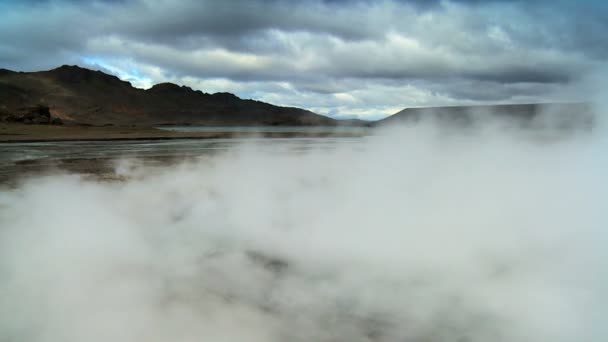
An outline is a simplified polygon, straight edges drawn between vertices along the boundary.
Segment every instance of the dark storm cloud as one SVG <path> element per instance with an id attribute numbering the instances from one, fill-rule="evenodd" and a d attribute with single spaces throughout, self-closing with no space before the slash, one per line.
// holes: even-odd
<path id="1" fill-rule="evenodd" d="M 213 79 L 224 79 L 235 89 L 245 89 L 244 94 L 256 93 L 261 100 L 270 98 L 291 105 L 296 95 L 317 94 L 308 100 L 321 102 L 321 96 L 333 96 L 352 105 L 367 106 L 361 99 L 374 102 L 379 91 L 405 92 L 400 103 L 431 104 L 435 101 L 513 101 L 530 96 L 543 97 L 542 91 L 574 81 L 608 59 L 608 48 L 604 35 L 608 30 L 608 4 L 601 2 L 495 0 L 489 1 L 459 0 L 452 1 L 330 0 L 301 1 L 287 0 L 178 1 L 156 0 L 100 0 L 96 1 L 50 0 L 0 1 L 0 67 L 22 70 L 45 69 L 66 63 L 81 64 L 92 59 L 108 70 L 126 74 L 133 70 L 154 82 L 170 80 L 205 86 Z M 266 94 L 250 90 L 251 84 L 280 93 Z M 423 88 L 414 91 L 412 85 Z M 397 95 L 392 103 L 399 103 Z"/>
<path id="2" fill-rule="evenodd" d="M 127 11 L 117 14 L 112 21 L 112 26 L 119 28 L 121 34 L 140 40 L 165 43 L 191 41 L 204 37 L 210 40 L 217 40 L 219 44 L 229 44 L 238 49 L 240 44 L 247 45 L 248 40 L 269 30 L 276 30 L 286 32 L 308 32 L 313 34 L 330 35 L 347 40 L 369 39 L 382 36 L 388 27 L 379 25 L 378 20 L 361 15 L 370 8 L 370 3 L 352 2 L 346 7 L 319 1 L 263 1 L 234 0 L 230 1 L 183 1 L 179 7 L 170 2 L 161 3 L 133 2 L 126 6 Z M 382 7 L 376 4 L 371 7 Z M 353 17 L 354 12 L 360 13 Z M 134 17 L 131 13 L 138 13 Z"/>
<path id="3" fill-rule="evenodd" d="M 20 70 L 27 70 L 52 67 L 65 60 L 77 60 L 79 54 L 85 50 L 87 39 L 98 31 L 94 21 L 89 20 L 92 11 L 96 5 L 71 2 L 41 1 L 8 1 L 0 2 L 0 50 L 7 50 L 13 53 L 0 55 L 0 64 Z"/>

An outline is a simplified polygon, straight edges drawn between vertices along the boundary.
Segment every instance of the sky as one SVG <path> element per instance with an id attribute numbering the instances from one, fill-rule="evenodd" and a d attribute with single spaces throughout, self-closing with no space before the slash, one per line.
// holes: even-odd
<path id="1" fill-rule="evenodd" d="M 603 67 L 608 59 L 608 45 L 605 34 L 608 30 L 608 4 L 603 1 L 480 0 L 424 1 L 380 0 L 320 0 L 306 1 L 284 0 L 108 0 L 88 1 L 66 0 L 0 0 L 0 67 L 21 71 L 48 70 L 64 64 L 75 64 L 113 74 L 143 89 L 161 82 L 172 82 L 210 93 L 226 91 L 241 96 L 280 105 L 301 107 L 336 118 L 378 119 L 408 107 L 500 103 L 520 103 L 580 100 L 571 91 L 572 85 Z"/>

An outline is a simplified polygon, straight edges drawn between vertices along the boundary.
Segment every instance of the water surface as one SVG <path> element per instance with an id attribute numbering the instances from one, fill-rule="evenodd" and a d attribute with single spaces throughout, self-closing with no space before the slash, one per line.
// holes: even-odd
<path id="1" fill-rule="evenodd" d="M 340 145 L 356 143 L 361 138 L 332 138 L 275 138 L 271 139 L 257 138 L 195 139 L 155 140 L 93 141 L 28 142 L 18 143 L 0 143 L 0 184 L 31 173 L 42 174 L 48 169 L 62 169 L 77 173 L 86 173 L 90 174 L 107 172 L 113 161 L 121 159 L 134 159 L 143 160 L 149 163 L 173 163 L 183 159 L 200 157 L 225 152 L 246 144 L 283 153 L 289 153 L 306 150 L 332 148 Z"/>
<path id="2" fill-rule="evenodd" d="M 325 133 L 344 133 L 361 134 L 370 129 L 368 127 L 350 126 L 161 126 L 156 128 L 163 130 L 182 132 L 209 132 L 216 133 L 220 132 L 227 133 L 310 133 L 314 134 Z"/>

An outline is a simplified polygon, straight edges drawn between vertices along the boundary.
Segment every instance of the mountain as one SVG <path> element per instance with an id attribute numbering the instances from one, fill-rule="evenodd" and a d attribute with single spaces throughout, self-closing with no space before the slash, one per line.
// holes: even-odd
<path id="1" fill-rule="evenodd" d="M 375 123 L 375 126 L 415 122 L 425 119 L 430 119 L 440 123 L 455 125 L 471 125 L 482 120 L 500 120 L 527 127 L 542 127 L 549 126 L 559 128 L 577 128 L 590 129 L 594 123 L 594 117 L 590 105 L 583 103 L 548 103 L 546 104 L 518 104 L 496 105 L 462 106 L 431 107 L 421 108 L 407 108 Z"/>
<path id="2" fill-rule="evenodd" d="M 51 116 L 51 121 L 76 124 L 99 125 L 132 125 L 143 126 L 168 125 L 337 125 L 339 121 L 300 108 L 282 107 L 258 101 L 241 99 L 231 93 L 221 93 L 209 94 L 186 87 L 170 83 L 162 83 L 145 90 L 132 87 L 130 83 L 108 74 L 79 67 L 65 65 L 52 70 L 37 72 L 16 72 L 0 68 L 0 120 L 2 115 L 17 120 L 28 120 L 27 116 L 37 115 L 41 108 L 47 108 Z"/>

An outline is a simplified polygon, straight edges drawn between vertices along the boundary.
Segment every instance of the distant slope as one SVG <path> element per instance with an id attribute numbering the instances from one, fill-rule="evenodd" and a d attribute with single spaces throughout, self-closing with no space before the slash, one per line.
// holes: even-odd
<path id="1" fill-rule="evenodd" d="M 587 129 L 593 126 L 594 119 L 590 105 L 582 103 L 553 103 L 549 104 L 519 104 L 497 105 L 465 106 L 432 107 L 422 108 L 407 108 L 375 123 L 375 126 L 413 122 L 429 119 L 442 123 L 452 124 L 469 125 L 484 119 L 499 120 L 508 120 L 521 126 L 537 126 L 550 124 L 555 127 L 562 128 L 583 128 Z"/>
<path id="2" fill-rule="evenodd" d="M 52 117 L 59 118 L 65 123 L 100 125 L 128 125 L 149 126 L 166 124 L 175 125 L 336 125 L 339 121 L 299 108 L 281 107 L 253 100 L 243 100 L 230 93 L 207 94 L 190 88 L 169 83 L 158 84 L 147 90 L 132 87 L 130 83 L 104 73 L 74 66 L 63 66 L 49 71 L 35 72 L 16 72 L 0 68 L 0 112 L 7 113 L 23 112 L 27 108 L 31 108 L 40 105 L 49 106 Z"/>

